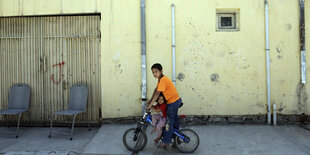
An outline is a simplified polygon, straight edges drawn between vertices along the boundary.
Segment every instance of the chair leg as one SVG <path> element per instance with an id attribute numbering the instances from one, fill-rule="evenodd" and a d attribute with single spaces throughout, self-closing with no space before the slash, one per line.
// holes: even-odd
<path id="1" fill-rule="evenodd" d="M 4 120 L 9 120 L 9 115 L 4 115 L 3 118 L 4 116 Z M 8 122 L 7 125 L 8 128 L 10 128 L 10 124 L 9 121 L 5 121 Z"/>
<path id="2" fill-rule="evenodd" d="M 20 119 L 22 114 L 23 113 L 19 113 L 18 120 L 17 128 L 16 133 L 16 138 L 18 138 L 19 132 Z"/>
<path id="3" fill-rule="evenodd" d="M 71 127 L 69 121 L 69 116 L 67 115 L 64 116 L 66 120 L 66 125 L 69 125 L 67 126 L 70 130 Z"/>
<path id="4" fill-rule="evenodd" d="M 85 113 L 85 117 L 87 121 L 88 125 L 88 130 L 91 131 L 90 124 L 87 113 Z"/>
<path id="5" fill-rule="evenodd" d="M 49 134 L 49 138 L 51 138 L 52 130 L 53 117 L 53 113 L 51 116 L 51 121 Z"/>
<path id="6" fill-rule="evenodd" d="M 74 114 L 73 119 L 71 131 L 71 135 L 70 140 L 72 140 L 74 127 L 75 119 L 77 114 Z"/>

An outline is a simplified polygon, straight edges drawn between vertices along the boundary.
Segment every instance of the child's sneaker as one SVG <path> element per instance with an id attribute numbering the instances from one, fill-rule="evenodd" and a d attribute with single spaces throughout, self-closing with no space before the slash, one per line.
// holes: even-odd
<path id="1" fill-rule="evenodd" d="M 170 144 L 166 144 L 162 142 L 160 143 L 159 144 L 157 148 L 160 148 L 164 150 L 168 151 L 169 145 Z"/>
<path id="2" fill-rule="evenodd" d="M 163 150 L 168 151 L 169 145 L 165 144 L 162 146 L 162 148 Z"/>

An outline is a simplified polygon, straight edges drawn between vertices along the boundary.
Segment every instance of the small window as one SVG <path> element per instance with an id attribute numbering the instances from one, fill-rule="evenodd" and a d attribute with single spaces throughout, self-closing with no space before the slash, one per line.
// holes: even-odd
<path id="1" fill-rule="evenodd" d="M 239 10 L 222 10 L 218 9 L 217 12 L 216 31 L 239 31 Z"/>

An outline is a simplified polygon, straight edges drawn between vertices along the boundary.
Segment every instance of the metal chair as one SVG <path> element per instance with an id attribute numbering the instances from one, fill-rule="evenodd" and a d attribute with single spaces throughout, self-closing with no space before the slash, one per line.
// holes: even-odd
<path id="1" fill-rule="evenodd" d="M 0 115 L 18 115 L 18 120 L 16 132 L 0 132 L 3 133 L 16 133 L 16 138 L 18 138 L 19 134 L 19 129 L 20 121 L 22 113 L 28 111 L 30 99 L 31 89 L 29 85 L 25 84 L 16 84 L 18 85 L 14 85 L 10 88 L 9 97 L 8 108 L 0 111 Z"/>
<path id="2" fill-rule="evenodd" d="M 87 100 L 88 92 L 88 87 L 82 84 L 76 84 L 70 88 L 70 92 L 68 109 L 66 110 L 55 112 L 52 114 L 51 119 L 50 130 L 49 134 L 49 138 L 51 138 L 51 134 L 53 133 L 66 135 L 70 135 L 70 140 L 72 140 L 74 128 L 75 119 L 77 115 L 78 114 L 85 113 L 86 111 Z M 53 115 L 64 115 L 68 116 L 68 115 L 72 116 L 73 115 L 72 127 L 71 128 L 71 133 L 67 132 L 58 132 L 52 131 L 53 117 Z M 89 121 L 87 117 L 87 115 L 85 115 L 88 123 L 89 132 L 91 130 L 90 128 Z"/>

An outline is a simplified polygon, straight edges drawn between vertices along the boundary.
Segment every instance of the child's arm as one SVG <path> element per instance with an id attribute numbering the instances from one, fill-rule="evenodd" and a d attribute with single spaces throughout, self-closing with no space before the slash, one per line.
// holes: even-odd
<path id="1" fill-rule="evenodd" d="M 157 109 L 153 107 L 151 107 L 152 111 L 156 112 L 160 112 L 162 110 L 158 109 Z"/>
<path id="2" fill-rule="evenodd" d="M 151 99 L 149 104 L 147 108 L 147 109 L 151 109 L 151 108 L 153 104 L 158 98 L 160 94 L 160 91 L 155 91 L 157 92 L 154 92 L 152 99 Z"/>

